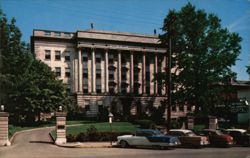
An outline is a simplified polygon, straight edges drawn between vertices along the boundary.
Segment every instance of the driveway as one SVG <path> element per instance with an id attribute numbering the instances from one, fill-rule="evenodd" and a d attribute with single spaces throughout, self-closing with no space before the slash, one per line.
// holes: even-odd
<path id="1" fill-rule="evenodd" d="M 172 150 L 164 150 L 142 149 L 131 149 L 109 148 L 67 148 L 59 147 L 53 144 L 49 137 L 49 132 L 54 128 L 43 128 L 45 129 L 40 129 L 24 132 L 17 135 L 14 140 L 12 146 L 8 147 L 0 147 L 0 158 L 86 158 L 126 158 L 130 157 L 143 158 L 155 158 L 153 157 L 162 158 L 183 158 L 181 157 L 190 158 L 250 158 L 250 148 L 243 147 L 221 148 L 214 148 L 192 149 L 184 149 L 180 148 Z"/>

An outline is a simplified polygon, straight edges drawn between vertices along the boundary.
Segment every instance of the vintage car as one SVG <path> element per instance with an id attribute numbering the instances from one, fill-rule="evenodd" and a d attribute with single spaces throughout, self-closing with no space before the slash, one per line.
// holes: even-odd
<path id="1" fill-rule="evenodd" d="M 233 137 L 235 144 L 240 145 L 246 146 L 250 146 L 250 133 L 247 133 L 247 130 L 241 129 L 228 129 L 226 130 L 227 134 L 228 134 Z"/>
<path id="2" fill-rule="evenodd" d="M 223 134 L 221 131 L 217 130 L 209 129 L 205 129 L 199 132 L 201 136 L 208 136 L 209 138 L 210 144 L 216 146 L 222 146 L 231 147 L 229 146 L 233 145 L 234 141 L 233 142 L 233 137 L 229 136 L 231 135 Z"/>
<path id="3" fill-rule="evenodd" d="M 159 130 L 143 129 L 141 130 L 136 131 L 135 135 L 128 135 L 118 136 L 117 139 L 117 144 L 121 146 L 123 148 L 130 146 L 145 146 L 162 147 L 160 148 L 176 146 L 180 144 L 180 143 L 177 137 L 165 135 L 160 132 Z"/>
<path id="4" fill-rule="evenodd" d="M 182 147 L 183 146 L 190 147 L 201 147 L 209 144 L 209 140 L 207 136 L 200 136 L 196 135 L 193 131 L 185 129 L 171 129 L 168 134 L 174 136 L 178 137 L 180 142 L 181 142 Z"/>

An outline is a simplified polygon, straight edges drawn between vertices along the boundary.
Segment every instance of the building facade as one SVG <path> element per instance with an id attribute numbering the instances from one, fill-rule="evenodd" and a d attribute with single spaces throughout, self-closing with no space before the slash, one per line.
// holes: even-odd
<path id="1" fill-rule="evenodd" d="M 166 98 L 166 88 L 153 81 L 154 74 L 158 72 L 162 72 L 166 70 L 166 49 L 160 46 L 158 36 L 103 31 L 90 29 L 81 31 L 71 32 L 66 32 L 43 30 L 34 30 L 31 39 L 31 43 L 33 51 L 37 59 L 42 61 L 51 67 L 55 72 L 59 79 L 63 80 L 68 92 L 75 96 L 77 104 L 85 109 L 88 116 L 96 116 L 103 107 L 115 106 L 117 111 L 122 112 L 127 98 L 131 100 L 131 113 L 134 114 L 138 113 L 137 105 L 139 101 L 142 106 L 142 111 L 149 104 L 156 106 L 160 106 L 160 101 Z M 173 111 L 173 118 L 178 116 L 174 114 L 184 115 L 188 112 L 186 107 L 180 111 Z"/>

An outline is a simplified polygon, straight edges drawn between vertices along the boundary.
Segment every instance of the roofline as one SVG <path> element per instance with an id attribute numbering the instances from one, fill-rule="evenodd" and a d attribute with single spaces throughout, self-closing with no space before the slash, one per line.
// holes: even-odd
<path id="1" fill-rule="evenodd" d="M 105 30 L 98 30 L 92 29 L 89 29 L 85 30 L 78 30 L 75 32 L 84 32 L 93 33 L 108 34 L 119 35 L 128 36 L 141 37 L 154 38 L 158 39 L 158 36 L 157 35 L 143 34 L 134 33 L 128 32 L 120 32 Z"/>

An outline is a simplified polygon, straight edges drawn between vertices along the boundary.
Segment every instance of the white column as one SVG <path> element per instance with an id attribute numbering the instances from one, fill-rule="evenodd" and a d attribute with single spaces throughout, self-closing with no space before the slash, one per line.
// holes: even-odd
<path id="1" fill-rule="evenodd" d="M 149 82 L 150 88 L 150 95 L 154 95 L 154 81 L 153 83 L 154 75 L 154 58 L 152 55 L 152 58 L 149 58 L 149 69 L 150 73 L 149 71 L 150 75 L 150 78 L 149 76 L 150 82 L 149 80 L 150 84 Z"/>
<path id="2" fill-rule="evenodd" d="M 134 59 L 133 52 L 130 52 L 130 93 L 133 93 L 134 91 Z"/>
<path id="3" fill-rule="evenodd" d="M 105 55 L 104 57 L 102 53 L 103 53 L 102 51 L 101 56 L 101 92 L 103 93 L 107 92 L 105 91 L 106 87 L 105 84 L 106 86 L 106 81 L 105 83 L 106 77 L 105 79 L 106 73 L 105 75 L 106 72 L 105 67 L 106 69 L 105 62 Z"/>
<path id="4" fill-rule="evenodd" d="M 108 68 L 109 67 L 108 64 L 109 66 L 108 60 L 108 49 L 106 49 L 105 52 L 105 93 L 108 93 L 109 91 L 109 73 L 108 70 L 109 72 Z"/>
<path id="5" fill-rule="evenodd" d="M 146 59 L 145 52 L 143 52 L 142 67 L 142 93 L 145 94 L 146 92 Z"/>
<path id="6" fill-rule="evenodd" d="M 166 57 L 164 54 L 163 60 L 161 65 L 162 67 L 162 72 L 168 73 L 166 71 L 167 69 L 166 68 L 167 60 L 166 62 Z M 168 85 L 163 85 L 162 88 L 162 95 L 165 95 L 166 93 L 166 86 Z"/>
<path id="7" fill-rule="evenodd" d="M 118 76 L 118 93 L 121 93 L 121 52 L 119 49 L 118 54 L 118 74 L 117 72 Z"/>
<path id="8" fill-rule="evenodd" d="M 92 49 L 92 93 L 96 93 L 96 67 L 95 62 L 96 64 L 95 59 L 96 59 L 95 56 L 95 49 Z"/>
<path id="9" fill-rule="evenodd" d="M 80 48 L 78 51 L 78 92 L 82 92 L 83 87 L 82 82 L 82 51 Z"/>
<path id="10" fill-rule="evenodd" d="M 154 73 L 157 74 L 158 72 L 158 59 L 157 54 L 155 54 L 155 58 L 154 63 L 155 61 L 154 66 Z M 157 95 L 158 93 L 158 84 L 157 83 L 159 82 L 155 81 L 154 84 L 154 94 Z"/>
<path id="11" fill-rule="evenodd" d="M 88 93 L 92 93 L 92 58 L 90 53 L 88 53 Z"/>
<path id="12" fill-rule="evenodd" d="M 78 66 L 77 57 L 77 53 L 74 53 L 72 61 L 72 71 L 73 75 L 72 73 L 73 79 L 71 81 L 72 86 L 73 90 L 73 92 L 76 92 L 74 93 L 78 92 L 78 78 L 77 80 L 78 76 L 78 71 L 77 64 Z"/>

